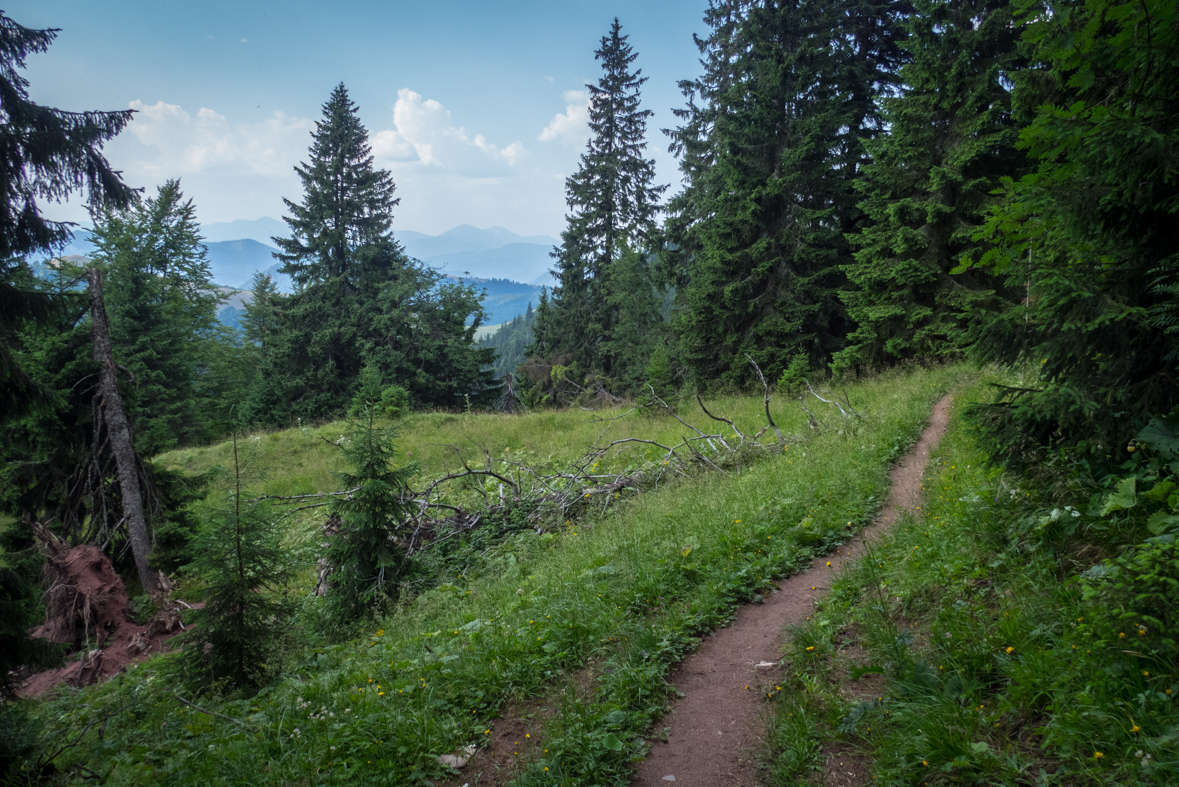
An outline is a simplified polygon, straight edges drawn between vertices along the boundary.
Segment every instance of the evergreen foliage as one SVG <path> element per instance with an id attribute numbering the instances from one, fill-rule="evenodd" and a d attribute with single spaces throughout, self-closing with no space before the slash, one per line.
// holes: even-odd
<path id="1" fill-rule="evenodd" d="M 947 357 L 962 353 L 968 341 L 967 324 L 981 313 L 1001 307 L 994 278 L 981 271 L 950 276 L 963 255 L 978 256 L 986 247 L 974 238 L 1001 178 L 1018 174 L 1023 158 L 1015 148 L 1016 133 L 1009 92 L 1011 74 L 1022 66 L 1010 0 L 917 0 L 907 24 L 910 34 L 903 47 L 912 57 L 900 70 L 904 94 L 883 99 L 883 119 L 889 129 L 887 136 L 865 142 L 873 157 L 858 185 L 864 197 L 860 205 L 872 223 L 852 239 L 860 248 L 846 270 L 853 286 L 841 294 L 857 327 L 849 337 L 849 346 L 835 356 L 836 370 L 859 366 L 886 367 L 908 358 Z"/>
<path id="2" fill-rule="evenodd" d="M 409 480 L 416 472 L 416 465 L 395 467 L 394 429 L 374 427 L 371 409 L 366 423 L 356 423 L 342 450 L 354 470 L 340 474 L 341 481 L 351 492 L 348 496 L 334 499 L 330 510 L 338 522 L 338 531 L 331 536 L 326 558 L 332 569 L 329 579 L 326 619 L 329 628 L 344 632 L 356 621 L 388 612 L 400 593 L 399 579 L 407 565 L 401 525 L 409 517 L 417 513 L 416 505 L 403 501 L 403 493 Z"/>
<path id="3" fill-rule="evenodd" d="M 446 282 L 442 274 L 421 264 L 415 263 L 383 288 L 377 300 L 378 311 L 373 318 L 373 333 L 364 343 L 366 357 L 378 363 L 387 379 L 406 389 L 414 403 L 452 408 L 461 407 L 468 399 L 482 404 L 493 395 L 491 365 L 494 355 L 492 350 L 479 348 L 474 335 L 485 318 L 480 295 L 473 285 Z"/>
<path id="4" fill-rule="evenodd" d="M 50 395 L 33 382 L 17 360 L 20 333 L 30 321 L 48 322 L 63 304 L 49 293 L 18 285 L 30 255 L 48 254 L 66 244 L 70 237 L 69 224 L 44 219 L 38 207 L 38 199 L 58 201 L 82 189 L 90 206 L 126 207 L 136 195 L 111 168 L 101 153 L 104 143 L 118 134 L 132 118 L 132 111 L 71 113 L 33 103 L 28 96 L 29 83 L 20 73 L 29 54 L 45 52 L 59 31 L 27 29 L 0 12 L 0 181 L 3 185 L 3 196 L 0 200 L 0 420 L 18 416 L 35 406 L 48 406 Z"/>
<path id="5" fill-rule="evenodd" d="M 1045 15 L 1038 4 L 1022 0 L 1019 6 L 1035 67 L 1017 76 L 1014 102 L 1028 120 L 1019 144 L 1035 160 L 1036 170 L 1017 180 L 1005 180 L 1002 202 L 992 209 L 981 235 L 995 246 L 964 267 L 988 266 L 1028 292 L 1026 301 L 987 322 L 975 348 L 977 359 L 1031 372 L 1028 384 L 1001 389 L 998 402 L 974 411 L 986 426 L 997 459 L 1017 466 L 1038 458 L 1046 446 L 1062 447 L 1097 465 L 1120 462 L 1127 444 L 1152 416 L 1169 414 L 1179 403 L 1179 324 L 1174 321 L 1179 262 L 1179 128 L 1174 121 L 1179 111 L 1179 59 L 1179 13 L 1174 2 L 1151 0 L 1129 6 L 1105 0 L 1060 5 Z"/>
<path id="6" fill-rule="evenodd" d="M 212 430 L 208 415 L 218 419 L 214 412 L 228 401 L 225 394 L 245 381 L 233 379 L 231 368 L 219 369 L 231 379 L 213 380 L 208 364 L 238 351 L 215 318 L 218 300 L 191 199 L 185 200 L 178 181 L 170 180 L 153 196 L 125 212 L 106 211 L 95 215 L 94 242 L 97 248 L 93 262 L 105 270 L 107 310 L 111 321 L 111 337 L 119 362 L 127 369 L 131 381 L 126 398 L 137 451 L 149 456 L 181 444 L 225 433 Z"/>
<path id="7" fill-rule="evenodd" d="M 243 499 L 242 476 L 234 437 L 234 476 L 226 507 L 204 516 L 193 543 L 194 561 L 190 567 L 204 583 L 204 607 L 194 611 L 195 628 L 187 638 L 187 659 L 204 679 L 240 687 L 258 686 L 279 667 L 282 652 L 281 645 L 291 609 L 285 588 L 292 575 L 290 556 L 281 544 L 281 533 L 274 525 L 274 515 L 266 501 L 250 502 Z"/>
<path id="8" fill-rule="evenodd" d="M 603 340 L 600 351 L 605 367 L 613 370 L 615 385 L 619 392 L 642 393 L 647 381 L 647 367 L 654 347 L 664 343 L 664 320 L 662 299 L 655 283 L 656 279 L 651 258 L 625 244 L 620 244 L 618 259 L 615 263 L 611 291 L 607 296 L 607 304 L 615 316 L 615 323 L 609 336 Z"/>
<path id="9" fill-rule="evenodd" d="M 249 303 L 245 304 L 241 325 L 244 340 L 256 349 L 258 364 L 266 363 L 273 355 L 275 335 L 279 328 L 279 313 L 282 297 L 276 285 L 268 274 L 256 271 L 251 283 L 251 298 Z"/>
<path id="10" fill-rule="evenodd" d="M 536 313 L 529 302 L 526 312 L 513 318 L 510 322 L 505 323 L 494 333 L 479 340 L 479 347 L 494 349 L 496 354 L 493 366 L 493 374 L 496 380 L 501 379 L 507 374 L 514 374 L 518 365 L 524 360 L 528 348 L 533 342 L 533 334 L 536 317 Z"/>
<path id="11" fill-rule="evenodd" d="M 345 411 L 364 363 L 370 360 L 378 363 L 386 377 L 400 381 L 419 402 L 454 407 L 463 395 L 482 395 L 488 383 L 482 367 L 490 361 L 489 354 L 475 349 L 472 335 L 484 316 L 473 287 L 441 283 L 442 275 L 409 260 L 391 234 L 394 184 L 388 172 L 374 167 L 365 129 L 342 83 L 334 90 L 314 131 L 309 162 L 295 168 L 305 186 L 303 202 L 286 201 L 292 238 L 276 238 L 284 271 L 295 281 L 296 293 L 280 302 L 278 325 L 248 408 L 254 418 L 272 424 L 287 423 L 295 417 L 317 418 Z"/>
<path id="12" fill-rule="evenodd" d="M 699 79 L 681 83 L 689 105 L 676 113 L 684 123 L 672 133 L 673 149 L 680 157 L 687 188 L 670 203 L 667 231 L 673 254 L 669 264 L 678 286 L 675 324 L 684 361 L 703 384 L 743 383 L 749 374 L 746 354 L 775 378 L 794 354 L 804 351 L 816 366 L 825 363 L 842 347 L 849 325 L 837 293 L 845 287 L 841 267 L 851 261 L 848 235 L 863 221 L 854 186 L 866 154 L 862 145 L 882 127 L 875 97 L 895 84 L 896 46 L 904 4 L 783 0 L 771 2 L 717 2 L 705 14 L 711 35 L 698 41 L 705 72 Z"/>
<path id="13" fill-rule="evenodd" d="M 642 248 L 650 245 L 656 230 L 655 219 L 660 195 L 667 187 L 654 185 L 654 161 L 645 158 L 647 120 L 653 112 L 640 109 L 640 89 L 646 80 L 640 69 L 630 70 L 636 57 L 616 17 L 594 56 L 602 63 L 603 74 L 596 85 L 586 84 L 590 94 L 589 119 L 591 137 L 576 173 L 566 180 L 567 226 L 562 235 L 562 244 L 554 253 L 559 284 L 554 288 L 548 309 L 538 313 L 534 354 L 614 375 L 613 357 L 603 352 L 603 343 L 612 340 L 619 317 L 615 293 L 622 293 L 612 278 L 623 247 Z"/>
<path id="14" fill-rule="evenodd" d="M 387 385 L 377 365 L 370 362 L 362 369 L 358 382 L 357 390 L 353 397 L 348 414 L 350 418 L 356 419 L 367 418 L 370 411 L 375 417 L 392 418 L 399 418 L 408 412 L 410 403 L 409 392 L 399 385 Z"/>

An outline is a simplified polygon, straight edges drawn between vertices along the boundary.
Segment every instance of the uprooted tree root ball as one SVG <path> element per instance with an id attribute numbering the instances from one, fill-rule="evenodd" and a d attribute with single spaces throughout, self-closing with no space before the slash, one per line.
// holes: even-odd
<path id="1" fill-rule="evenodd" d="M 38 696 L 61 682 L 76 686 L 91 685 L 125 670 L 128 666 L 164 649 L 163 642 L 184 628 L 180 616 L 182 604 L 160 596 L 159 610 L 145 626 L 133 621 L 125 585 L 98 546 L 87 544 L 69 548 L 42 525 L 36 524 L 34 531 L 46 555 L 45 575 L 48 582 L 46 622 L 32 631 L 32 635 L 66 645 L 70 653 L 81 656 L 64 667 L 31 675 L 19 691 L 24 696 Z"/>

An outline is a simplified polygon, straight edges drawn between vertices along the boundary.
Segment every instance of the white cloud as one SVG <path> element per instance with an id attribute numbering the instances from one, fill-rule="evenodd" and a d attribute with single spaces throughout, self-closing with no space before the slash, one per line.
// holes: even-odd
<path id="1" fill-rule="evenodd" d="M 371 146 L 376 157 L 396 169 L 398 164 L 415 164 L 473 176 L 504 174 L 504 165 L 511 168 L 526 155 L 527 151 L 518 140 L 501 149 L 480 134 L 471 137 L 463 127 L 454 125 L 450 112 L 436 100 L 424 98 L 413 90 L 404 87 L 398 91 L 398 99 L 393 108 L 393 128 L 379 131 L 371 135 Z"/>
<path id="2" fill-rule="evenodd" d="M 395 227 L 437 233 L 462 223 L 506 226 L 517 232 L 556 234 L 564 222 L 563 179 L 552 174 L 576 165 L 576 151 L 563 145 L 525 146 L 521 140 L 498 145 L 487 132 L 477 133 L 457 123 L 445 105 L 403 88 L 385 121 L 367 122 L 376 165 L 392 171 L 402 205 L 395 211 Z M 278 218 L 287 211 L 281 199 L 302 200 L 303 189 L 293 167 L 307 160 L 314 120 L 276 112 L 260 120 L 242 120 L 234 113 L 159 101 L 151 104 L 139 99 L 129 106 L 137 111 L 126 131 L 107 145 L 103 152 L 130 185 L 144 188 L 149 195 L 168 178 L 181 178 L 185 195 L 193 198 L 203 223 L 269 215 Z M 52 218 L 86 222 L 88 216 L 80 201 L 52 204 Z"/>
<path id="3" fill-rule="evenodd" d="M 573 147 L 582 147 L 589 140 L 588 115 L 590 100 L 588 92 L 581 90 L 569 90 L 563 94 L 566 104 L 566 112 L 556 114 L 538 137 L 541 142 L 558 141 Z"/>
<path id="4" fill-rule="evenodd" d="M 130 168 L 149 176 L 163 174 L 172 177 L 226 168 L 240 170 L 244 168 L 265 175 L 285 173 L 307 152 L 308 132 L 314 128 L 313 121 L 276 112 L 269 118 L 256 123 L 231 124 L 226 117 L 209 108 L 201 108 L 194 116 L 179 106 L 160 101 L 150 106 L 136 99 L 129 104 L 137 113 L 127 131 L 143 145 Z"/>

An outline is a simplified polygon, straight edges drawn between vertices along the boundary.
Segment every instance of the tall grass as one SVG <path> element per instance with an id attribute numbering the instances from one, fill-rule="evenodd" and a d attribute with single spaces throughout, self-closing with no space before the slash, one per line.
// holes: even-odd
<path id="1" fill-rule="evenodd" d="M 414 598 L 362 640 L 290 653 L 281 678 L 252 697 L 221 696 L 213 689 L 196 702 L 214 715 L 198 713 L 176 701 L 177 661 L 161 657 L 103 686 L 69 692 L 42 703 L 38 713 L 60 737 L 76 735 L 103 709 L 130 703 L 129 709 L 103 726 L 101 737 L 92 729 L 60 761 L 97 769 L 110 784 L 413 784 L 444 774 L 436 756 L 484 740 L 507 698 L 532 696 L 567 679 L 592 656 L 602 668 L 585 696 L 572 695 L 545 731 L 548 751 L 522 770 L 521 784 L 622 784 L 642 746 L 640 737 L 666 704 L 665 674 L 697 638 L 816 553 L 832 548 L 873 518 L 887 490 L 887 468 L 917 437 L 936 398 L 964 373 L 948 367 L 862 382 L 849 391 L 864 420 L 852 422 L 825 412 L 823 433 L 790 447 L 785 454 L 724 473 L 703 474 L 618 503 L 609 512 L 545 532 L 518 530 L 470 557 L 472 566 Z M 401 445 L 427 468 L 441 468 L 446 444 L 468 437 L 492 450 L 507 449 L 573 458 L 606 427 L 582 413 L 543 413 L 519 417 L 424 415 L 405 425 Z M 272 436 L 258 435 L 255 469 L 270 470 L 270 492 L 326 487 L 335 450 L 298 429 Z M 664 418 L 614 422 L 613 431 L 676 440 L 684 428 Z M 732 398 L 709 404 L 751 427 L 760 421 L 761 398 Z M 217 447 L 168 455 L 162 460 L 195 472 L 220 460 Z M 778 413 L 786 430 L 808 432 L 800 420 Z M 335 428 L 323 428 L 317 436 L 338 437 Z"/>
<path id="2" fill-rule="evenodd" d="M 768 736 L 769 766 L 775 784 L 821 783 L 821 751 L 857 749 L 874 772 L 873 785 L 994 784 L 1078 785 L 1179 784 L 1179 710 L 1172 698 L 1179 689 L 1179 659 L 1165 632 L 1154 631 L 1114 603 L 1100 579 L 1107 574 L 1100 507 L 1084 500 L 1074 506 L 1043 497 L 1045 490 L 1025 479 L 991 470 L 966 425 L 956 415 L 927 475 L 923 510 L 901 521 L 891 534 L 843 577 L 814 619 L 793 633 L 787 656 L 792 676 L 776 705 L 775 721 Z"/>

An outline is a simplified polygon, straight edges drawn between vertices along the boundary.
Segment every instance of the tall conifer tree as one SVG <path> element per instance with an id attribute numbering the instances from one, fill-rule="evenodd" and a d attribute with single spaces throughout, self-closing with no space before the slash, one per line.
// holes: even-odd
<path id="1" fill-rule="evenodd" d="M 274 399 L 296 414 L 312 417 L 339 410 L 346 404 L 363 363 L 362 348 L 379 288 L 408 262 L 391 234 L 392 211 L 399 201 L 393 197 L 395 186 L 389 173 L 374 167 L 366 131 L 359 119 L 357 109 L 342 84 L 336 87 L 323 108 L 323 117 L 316 125 L 307 163 L 295 167 L 305 189 L 302 203 L 284 200 L 290 213 L 286 220 L 293 236 L 274 239 L 281 251 L 282 272 L 292 276 L 297 290 L 286 303 L 282 341 L 274 348 L 278 356 L 268 382 L 279 389 Z"/>
<path id="2" fill-rule="evenodd" d="M 844 284 L 841 266 L 851 260 L 847 235 L 863 221 L 853 186 L 865 158 L 863 142 L 881 130 L 875 99 L 895 82 L 897 26 L 905 11 L 905 4 L 854 0 L 827 4 L 811 0 L 763 0 L 754 3 L 732 1 L 710 5 L 705 18 L 713 32 L 699 42 L 705 73 L 699 80 L 681 83 L 689 105 L 677 113 L 684 124 L 672 133 L 674 151 L 680 156 L 687 188 L 672 201 L 668 226 L 673 275 L 679 286 L 675 323 L 683 359 L 701 381 L 745 382 L 749 369 L 744 356 L 753 357 L 767 373 L 776 376 L 790 359 L 803 352 L 814 366 L 826 362 L 842 345 L 849 326 L 838 293 Z"/>
<path id="3" fill-rule="evenodd" d="M 884 100 L 884 116 L 890 130 L 888 136 L 867 145 L 875 158 L 859 185 L 864 196 L 861 205 L 873 223 L 855 240 L 860 249 L 846 269 L 853 286 L 842 294 L 857 328 L 835 362 L 836 368 L 888 365 L 909 357 L 948 356 L 962 352 L 967 340 L 966 325 L 978 312 L 999 306 L 993 278 L 980 271 L 950 276 L 964 254 L 977 257 L 986 247 L 973 239 L 1002 177 L 1018 176 L 1023 156 L 1015 148 L 1017 129 L 1011 111 L 1009 76 L 1021 66 L 1010 0 L 916 0 L 916 13 L 909 22 L 911 34 L 905 45 L 913 60 L 901 69 L 905 95 Z"/>
<path id="4" fill-rule="evenodd" d="M 210 394 L 204 346 L 221 339 L 217 330 L 215 289 L 191 199 L 185 199 L 178 181 L 169 180 L 157 193 L 128 211 L 95 213 L 94 240 L 97 250 L 94 260 L 104 271 L 112 342 L 117 359 L 135 378 L 125 394 L 137 451 L 149 456 L 188 441 L 205 438 L 207 424 L 196 416 Z"/>
<path id="5" fill-rule="evenodd" d="M 579 362 L 583 370 L 598 369 L 610 373 L 611 358 L 601 353 L 602 341 L 609 341 L 618 317 L 617 306 L 611 302 L 611 278 L 623 244 L 635 248 L 646 246 L 654 231 L 659 197 L 666 187 L 654 185 L 654 161 L 645 158 L 647 120 L 653 112 L 640 109 L 640 88 L 646 81 L 639 69 L 631 70 L 636 57 L 616 17 L 594 56 L 601 61 L 603 73 L 597 84 L 586 86 L 590 93 L 589 121 L 591 136 L 577 172 L 566 181 L 566 198 L 570 211 L 560 247 L 554 251 L 559 284 L 553 291 L 548 310 L 538 311 L 535 352 Z"/>
<path id="6" fill-rule="evenodd" d="M 30 380 L 16 360 L 17 334 L 27 320 L 49 323 L 64 299 L 20 285 L 25 258 L 34 254 L 48 254 L 68 242 L 71 226 L 42 217 L 37 199 L 56 201 L 83 189 L 91 206 L 127 207 L 136 194 L 111 167 L 101 153 L 104 144 L 119 133 L 131 119 L 134 112 L 67 112 L 33 103 L 28 96 L 28 82 L 20 73 L 29 54 L 45 52 L 59 31 L 54 29 L 38 30 L 25 28 L 0 12 L 0 183 L 3 187 L 0 201 L 0 418 L 16 417 L 36 403 L 45 405 L 50 397 Z"/>
<path id="7" fill-rule="evenodd" d="M 1095 475 L 1126 460 L 1125 447 L 1154 416 L 1179 413 L 1179 202 L 1179 58 L 1179 6 L 1172 0 L 1146 0 L 1131 5 L 1112 0 L 1053 5 L 1053 14 L 1039 13 L 1036 2 L 1019 0 L 1025 22 L 1022 36 L 1035 66 L 1017 75 L 1013 103 L 1026 123 L 1019 144 L 1032 158 L 1036 170 L 1004 185 L 1001 201 L 992 207 L 983 231 L 994 244 L 975 264 L 992 267 L 1029 297 L 987 321 L 973 349 L 978 360 L 1020 370 L 1037 368 L 1040 379 L 1001 389 L 998 403 L 975 408 L 999 460 L 1016 467 L 1065 450 L 1088 461 Z"/>
<path id="8" fill-rule="evenodd" d="M 287 200 L 292 238 L 276 238 L 284 271 L 295 281 L 296 293 L 283 299 L 262 379 L 251 394 L 247 409 L 255 419 L 273 423 L 287 423 L 293 416 L 318 417 L 342 412 L 350 400 L 365 362 L 377 362 L 385 379 L 405 386 L 419 402 L 455 407 L 464 395 L 483 395 L 490 375 L 483 371 L 493 353 L 476 349 L 473 334 L 485 315 L 472 287 L 440 285 L 441 275 L 409 260 L 391 233 L 395 186 L 388 171 L 375 168 L 365 129 L 343 84 L 333 90 L 314 132 L 309 162 L 296 168 L 305 189 L 302 203 Z"/>

